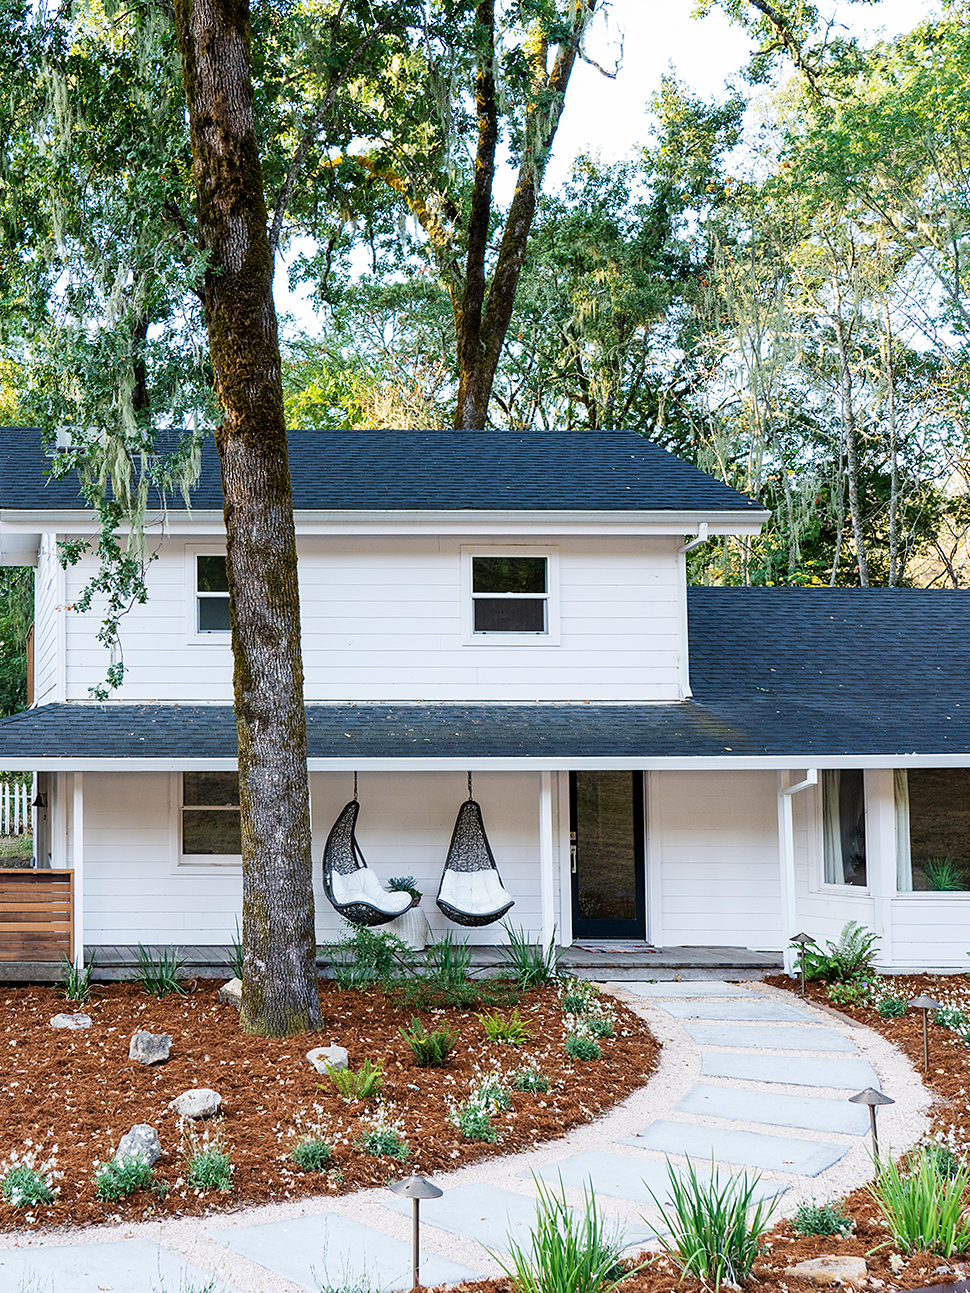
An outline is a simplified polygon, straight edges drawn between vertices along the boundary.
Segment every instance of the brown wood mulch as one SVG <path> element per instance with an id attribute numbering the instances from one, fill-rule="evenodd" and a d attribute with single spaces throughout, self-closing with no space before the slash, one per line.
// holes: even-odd
<path id="1" fill-rule="evenodd" d="M 45 1158 L 55 1144 L 60 1193 L 54 1205 L 28 1209 L 0 1201 L 0 1227 L 6 1230 L 192 1214 L 307 1195 L 344 1194 L 417 1171 L 432 1175 L 481 1158 L 526 1149 L 590 1120 L 647 1082 L 660 1050 L 642 1019 L 615 1002 L 617 1036 L 603 1041 L 601 1060 L 573 1062 L 564 1051 L 564 1018 L 555 987 L 536 988 L 522 996 L 517 1008 L 532 1038 L 522 1046 L 488 1042 L 474 1010 L 431 1011 L 421 1016 L 428 1031 L 445 1026 L 460 1035 L 446 1068 L 419 1068 L 398 1028 L 409 1025 L 416 1012 L 396 1007 L 379 989 L 362 994 L 321 982 L 322 1031 L 282 1041 L 241 1034 L 235 1008 L 217 1002 L 218 983 L 204 980 L 187 996 L 150 997 L 135 984 L 97 985 L 92 1000 L 79 1008 L 65 1003 L 59 990 L 38 986 L 0 987 L 0 1178 L 11 1154 L 33 1141 Z M 381 1100 L 399 1126 L 412 1152 L 405 1161 L 365 1154 L 354 1143 L 379 1108 L 375 1099 L 346 1103 L 306 1061 L 306 1051 L 333 1043 L 346 1046 L 354 1069 L 367 1058 L 385 1065 Z M 220 1116 L 206 1124 L 210 1133 L 218 1129 L 234 1165 L 232 1193 L 197 1193 L 188 1187 L 177 1118 L 167 1104 L 185 1090 L 200 1087 L 214 1088 L 224 1099 Z M 507 1072 L 530 1064 L 552 1079 L 548 1093 L 513 1093 L 513 1110 L 497 1117 L 501 1137 L 496 1145 L 466 1141 L 448 1118 L 450 1105 L 464 1100 L 477 1073 L 497 1065 Z M 154 1174 L 170 1188 L 163 1199 L 145 1189 L 121 1202 L 102 1202 L 95 1196 L 93 1163 L 110 1159 L 122 1135 L 139 1122 L 156 1127 L 164 1150 Z M 325 1173 L 304 1173 L 287 1158 L 300 1133 L 318 1125 L 335 1150 Z M 148 1068 L 128 1059 L 129 1041 L 135 1031 L 171 1034 L 172 1048 L 168 1062 Z M 80 1032 L 51 1029 L 50 1017 L 77 1010 L 91 1015 L 93 1026 Z"/>

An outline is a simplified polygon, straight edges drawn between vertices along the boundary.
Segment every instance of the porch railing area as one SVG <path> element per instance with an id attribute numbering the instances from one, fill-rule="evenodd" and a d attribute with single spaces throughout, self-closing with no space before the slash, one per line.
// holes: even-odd
<path id="1" fill-rule="evenodd" d="M 67 870 L 0 869 L 0 962 L 59 962 L 62 958 L 73 959 L 73 919 L 74 871 Z"/>

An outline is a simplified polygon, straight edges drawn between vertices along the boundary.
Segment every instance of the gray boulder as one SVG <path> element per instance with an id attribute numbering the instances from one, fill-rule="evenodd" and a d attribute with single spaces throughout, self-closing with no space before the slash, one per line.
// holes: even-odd
<path id="1" fill-rule="evenodd" d="M 154 1128 L 147 1124 L 136 1124 L 121 1139 L 113 1159 L 118 1165 L 137 1160 L 146 1163 L 149 1167 L 153 1166 L 160 1156 L 162 1151 L 158 1135 Z"/>
<path id="2" fill-rule="evenodd" d="M 218 998 L 221 1003 L 233 1005 L 237 1010 L 241 1010 L 242 987 L 242 983 L 241 979 L 235 977 L 220 987 L 218 994 Z"/>
<path id="3" fill-rule="evenodd" d="M 79 1030 L 89 1028 L 92 1024 L 91 1016 L 81 1013 L 70 1014 L 60 1013 L 50 1019 L 50 1026 L 56 1029 Z"/>
<path id="4" fill-rule="evenodd" d="M 199 1088 L 186 1091 L 171 1101 L 168 1107 L 174 1111 L 179 1118 L 187 1118 L 197 1120 L 211 1117 L 218 1113 L 223 1098 L 215 1091 L 207 1088 Z"/>
<path id="5" fill-rule="evenodd" d="M 819 1286 L 825 1286 L 833 1284 L 863 1284 L 867 1277 L 867 1266 L 864 1258 L 853 1256 L 826 1255 L 815 1259 L 806 1260 L 785 1270 L 785 1276 L 793 1278 L 806 1279 Z"/>
<path id="6" fill-rule="evenodd" d="M 170 1035 L 158 1035 L 147 1032 L 136 1032 L 131 1039 L 129 1049 L 129 1058 L 147 1066 L 165 1062 L 169 1058 L 172 1040 Z"/>
<path id="7" fill-rule="evenodd" d="M 347 1069 L 349 1060 L 347 1048 L 335 1045 L 313 1049 L 305 1055 L 307 1060 L 317 1073 L 325 1074 L 328 1068 L 333 1069 Z"/>

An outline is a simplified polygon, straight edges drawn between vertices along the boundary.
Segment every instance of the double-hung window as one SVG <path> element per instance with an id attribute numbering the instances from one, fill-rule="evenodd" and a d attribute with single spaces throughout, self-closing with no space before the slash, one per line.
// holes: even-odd
<path id="1" fill-rule="evenodd" d="M 196 616 L 195 630 L 199 634 L 228 633 L 230 629 L 229 589 L 225 555 L 197 553 L 195 557 L 195 594 Z"/>
<path id="2" fill-rule="evenodd" d="M 181 816 L 181 855 L 187 860 L 216 859 L 237 859 L 241 854 L 241 835 L 238 774 L 234 772 L 212 771 L 208 772 L 184 772 L 181 777 L 182 787 L 180 810 Z"/>
<path id="3" fill-rule="evenodd" d="M 555 554 L 550 551 L 479 550 L 466 552 L 467 625 L 466 641 L 547 642 L 555 640 L 558 629 L 555 610 Z"/>

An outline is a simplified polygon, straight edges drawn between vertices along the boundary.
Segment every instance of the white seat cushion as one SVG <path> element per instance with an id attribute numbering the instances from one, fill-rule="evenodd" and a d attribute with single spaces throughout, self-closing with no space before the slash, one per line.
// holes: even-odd
<path id="1" fill-rule="evenodd" d="M 460 872 L 448 868 L 444 872 L 439 892 L 439 899 L 458 911 L 472 915 L 485 915 L 499 910 L 514 900 L 503 886 L 497 872 L 492 868 L 474 872 Z"/>
<path id="2" fill-rule="evenodd" d="M 399 915 L 411 906 L 412 898 L 408 892 L 391 892 L 383 888 L 374 872 L 367 867 L 360 867 L 346 876 L 334 871 L 331 876 L 331 885 L 335 904 L 341 906 L 361 902 L 365 903 L 389 915 Z"/>

